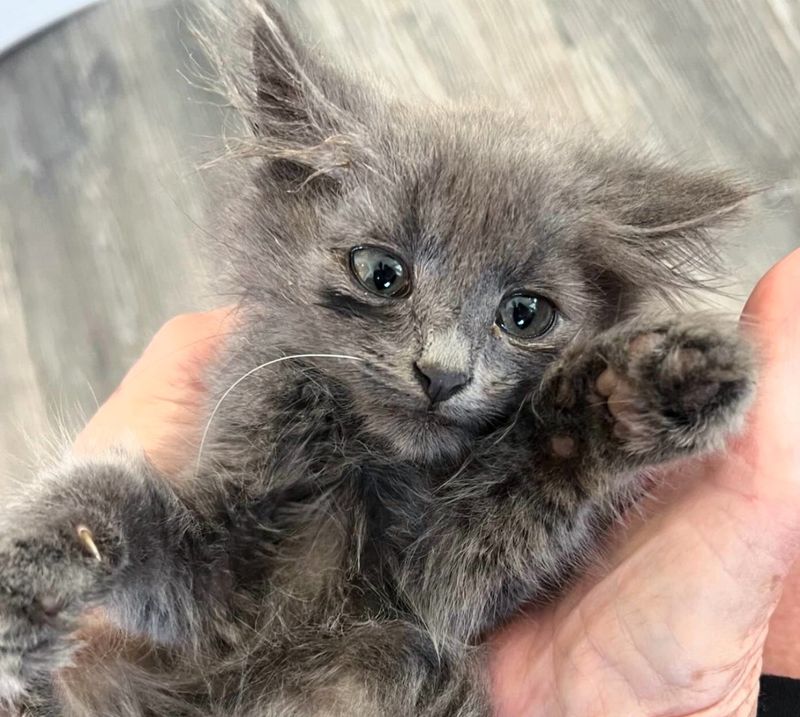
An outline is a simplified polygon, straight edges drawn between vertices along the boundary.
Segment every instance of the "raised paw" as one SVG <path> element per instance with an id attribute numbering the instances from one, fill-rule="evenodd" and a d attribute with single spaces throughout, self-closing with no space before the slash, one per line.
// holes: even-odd
<path id="1" fill-rule="evenodd" d="M 12 536 L 4 535 L 0 539 L 0 704 L 11 704 L 27 692 L 30 686 L 69 662 L 75 646 L 71 636 L 77 625 L 77 618 L 105 592 L 112 565 L 103 557 L 101 541 L 85 523 L 52 529 L 29 526 Z"/>
<path id="2" fill-rule="evenodd" d="M 605 333 L 566 356 L 551 377 L 549 397 L 557 411 L 567 416 L 563 430 L 555 430 L 549 447 L 554 456 L 564 458 L 581 453 L 603 453 L 638 459 L 639 463 L 653 463 L 679 456 L 721 447 L 726 437 L 739 426 L 754 387 L 755 375 L 751 351 L 733 326 L 712 327 L 699 320 L 683 320 L 660 324 L 626 324 Z"/>
<path id="3" fill-rule="evenodd" d="M 667 458 L 672 455 L 717 448 L 739 424 L 754 385 L 754 371 L 751 352 L 734 327 L 717 329 L 694 322 L 679 322 L 653 330 L 621 334 L 611 339 L 606 347 L 607 365 L 595 380 L 594 390 L 605 402 L 614 437 L 630 452 L 657 454 Z"/>

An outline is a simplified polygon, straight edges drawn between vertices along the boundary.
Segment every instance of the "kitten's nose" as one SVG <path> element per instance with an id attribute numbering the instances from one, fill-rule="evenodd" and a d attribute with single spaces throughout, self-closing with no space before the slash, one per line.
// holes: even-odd
<path id="1" fill-rule="evenodd" d="M 415 362 L 414 366 L 415 372 L 426 393 L 430 399 L 431 403 L 439 403 L 447 400 L 465 387 L 471 378 L 467 374 L 446 369 L 439 366 Z"/>

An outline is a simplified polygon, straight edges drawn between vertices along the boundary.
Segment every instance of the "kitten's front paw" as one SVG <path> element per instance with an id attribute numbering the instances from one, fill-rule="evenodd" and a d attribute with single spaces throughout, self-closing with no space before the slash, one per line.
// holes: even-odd
<path id="1" fill-rule="evenodd" d="M 35 526 L 22 526 L 30 529 L 0 537 L 0 704 L 11 704 L 29 690 L 33 684 L 69 662 L 75 646 L 71 636 L 75 629 L 77 618 L 103 596 L 108 587 L 113 566 L 108 557 L 103 555 L 101 542 L 87 525 L 78 524 L 36 533 Z"/>
<path id="2" fill-rule="evenodd" d="M 551 442 L 551 453 L 562 458 L 586 454 L 612 454 L 634 458 L 639 462 L 657 462 L 679 456 L 721 447 L 725 438 L 738 426 L 755 385 L 755 372 L 751 351 L 734 326 L 713 328 L 696 319 L 685 319 L 663 324 L 627 324 L 608 331 L 585 345 L 572 350 L 555 367 L 540 397 L 554 406 L 557 424 Z"/>
<path id="3" fill-rule="evenodd" d="M 712 449 L 721 446 L 724 440 L 738 425 L 754 388 L 754 368 L 750 351 L 734 327 L 729 330 L 711 328 L 694 323 L 679 323 L 648 330 L 622 332 L 602 348 L 607 364 L 594 381 L 594 391 L 604 401 L 613 436 L 627 452 L 665 456 Z"/>

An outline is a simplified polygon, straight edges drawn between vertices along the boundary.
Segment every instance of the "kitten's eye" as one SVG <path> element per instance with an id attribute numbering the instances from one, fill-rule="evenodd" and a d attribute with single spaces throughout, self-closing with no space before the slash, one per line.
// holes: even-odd
<path id="1" fill-rule="evenodd" d="M 364 246 L 353 248 L 350 253 L 350 266 L 352 272 L 362 286 L 371 292 L 381 296 L 398 298 L 406 295 L 410 289 L 410 282 L 407 269 L 400 259 L 382 248 L 376 247 Z"/>
<path id="2" fill-rule="evenodd" d="M 553 304 L 546 298 L 533 294 L 514 294 L 503 299 L 497 311 L 496 322 L 499 327 L 512 336 L 529 339 L 540 337 L 548 332 L 555 324 L 557 312 Z"/>

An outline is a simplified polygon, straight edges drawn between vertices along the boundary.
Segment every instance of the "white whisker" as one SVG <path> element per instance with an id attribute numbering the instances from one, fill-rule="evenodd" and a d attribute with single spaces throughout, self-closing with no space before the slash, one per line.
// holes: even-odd
<path id="1" fill-rule="evenodd" d="M 212 423 L 220 407 L 228 396 L 239 384 L 252 375 L 262 369 L 281 362 L 294 359 L 317 358 L 332 358 L 359 361 L 363 361 L 363 358 L 348 355 L 338 354 L 328 354 L 309 353 L 305 354 L 298 354 L 281 357 L 263 363 L 251 369 L 234 381 L 231 385 L 222 395 L 213 408 L 204 430 L 200 441 L 195 469 L 195 479 L 200 469 L 200 464 L 206 440 Z"/>

